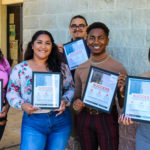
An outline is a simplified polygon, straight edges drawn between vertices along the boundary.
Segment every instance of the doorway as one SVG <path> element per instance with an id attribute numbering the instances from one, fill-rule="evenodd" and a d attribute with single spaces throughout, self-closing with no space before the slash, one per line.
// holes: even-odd
<path id="1" fill-rule="evenodd" d="M 8 5 L 7 8 L 7 57 L 9 58 L 7 58 L 9 62 L 12 67 L 17 64 L 23 60 L 23 51 L 22 47 L 23 43 L 23 21 L 22 17 L 23 13 L 22 12 L 23 4 L 18 4 L 14 5 Z"/>

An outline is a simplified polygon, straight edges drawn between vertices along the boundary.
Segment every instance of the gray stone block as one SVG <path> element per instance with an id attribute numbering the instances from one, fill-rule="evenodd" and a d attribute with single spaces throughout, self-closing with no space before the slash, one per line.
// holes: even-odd
<path id="1" fill-rule="evenodd" d="M 139 75 L 145 72 L 148 72 L 150 64 L 148 62 L 148 49 L 147 47 L 144 47 L 140 48 L 132 48 L 132 50 L 130 51 L 128 51 L 128 56 L 129 54 L 130 60 L 129 58 L 128 68 L 130 75 Z"/>
<path id="2" fill-rule="evenodd" d="M 111 44 L 115 46 L 128 47 L 142 47 L 146 45 L 146 34 L 144 28 L 143 30 L 141 29 L 137 30 L 139 29 L 135 30 L 137 29 L 127 29 L 123 30 L 111 30 L 112 34 L 111 32 L 112 39 Z"/>
<path id="3" fill-rule="evenodd" d="M 66 0 L 64 1 L 65 3 L 65 10 L 68 12 L 73 12 L 71 13 L 77 12 L 81 12 L 79 11 L 83 12 L 87 12 L 87 8 L 91 6 L 88 5 L 90 0 L 81 0 L 83 1 L 79 0 Z"/>
<path id="4" fill-rule="evenodd" d="M 24 29 L 23 32 L 24 37 L 23 35 L 23 41 L 27 39 L 30 39 L 31 37 L 31 30 L 29 29 Z"/>
<path id="5" fill-rule="evenodd" d="M 89 15 L 90 21 L 92 22 L 99 21 L 105 23 L 109 28 L 116 29 L 125 29 L 130 27 L 130 19 L 131 21 L 130 12 L 127 10 L 120 11 L 112 10 L 102 10 L 98 11 L 94 11 L 90 14 Z"/>
<path id="6" fill-rule="evenodd" d="M 146 30 L 146 46 L 149 47 L 150 47 L 150 29 Z"/>
<path id="7" fill-rule="evenodd" d="M 51 32 L 54 38 L 56 44 L 57 43 L 66 43 L 67 41 L 66 39 L 67 35 L 66 37 L 67 31 L 65 30 L 59 30 L 59 32 L 57 32 L 57 28 L 56 30 L 52 30 Z M 63 37 L 63 38 L 62 39 L 62 37 Z"/>
<path id="8" fill-rule="evenodd" d="M 119 9 L 129 9 L 133 8 L 131 9 L 138 8 L 146 8 L 147 6 L 147 0 L 123 0 L 125 1 L 121 0 L 117 0 L 116 4 L 116 8 Z"/>
<path id="9" fill-rule="evenodd" d="M 34 28 L 35 29 L 39 27 L 39 17 L 35 16 L 30 16 L 32 17 L 23 17 L 23 28 L 26 29 L 33 29 Z"/>
<path id="10" fill-rule="evenodd" d="M 150 23 L 150 20 L 147 18 L 150 18 L 150 9 L 134 9 L 132 12 L 132 27 L 135 28 L 139 28 L 146 29 L 146 25 L 147 26 L 149 27 Z"/>
<path id="11" fill-rule="evenodd" d="M 45 14 L 45 8 L 47 4 L 45 1 L 46 0 L 34 0 L 30 1 L 25 3 L 25 1 L 23 7 L 24 16 L 25 16 L 40 15 Z"/>
<path id="12" fill-rule="evenodd" d="M 89 3 L 89 10 L 92 10 L 90 9 L 95 10 L 99 10 L 114 9 L 115 7 L 115 0 L 90 0 Z"/>
<path id="13" fill-rule="evenodd" d="M 64 29 L 67 30 L 65 29 L 69 30 L 69 26 L 71 18 L 72 18 L 72 14 L 64 13 L 66 14 L 60 14 L 56 16 L 56 26 L 60 29 Z"/>
<path id="14" fill-rule="evenodd" d="M 39 24 L 40 28 L 47 28 L 52 29 L 50 28 L 55 29 L 56 29 L 57 26 L 56 21 L 56 16 L 54 15 L 41 15 L 43 16 L 39 16 L 39 18 L 40 26 Z"/>
<path id="15" fill-rule="evenodd" d="M 55 14 L 64 13 L 65 7 L 67 7 L 66 3 L 65 5 L 65 0 L 45 0 L 46 5 L 44 9 L 45 9 L 45 13 L 48 14 Z"/>

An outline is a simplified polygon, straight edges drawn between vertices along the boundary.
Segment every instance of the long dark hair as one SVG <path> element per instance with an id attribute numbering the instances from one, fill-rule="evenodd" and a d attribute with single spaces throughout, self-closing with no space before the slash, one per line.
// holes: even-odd
<path id="1" fill-rule="evenodd" d="M 4 62 L 3 54 L 0 48 L 0 62 L 4 63 L 2 62 Z"/>
<path id="2" fill-rule="evenodd" d="M 48 35 L 51 40 L 52 44 L 52 50 L 46 62 L 47 63 L 47 67 L 50 68 L 48 69 L 56 72 L 60 72 L 61 70 L 62 57 L 59 52 L 57 46 L 54 42 L 54 40 L 51 34 L 52 33 L 47 32 L 49 31 L 42 30 L 40 30 L 36 32 L 32 37 L 31 41 L 29 42 L 25 51 L 24 58 L 24 60 L 28 60 L 33 58 L 33 52 L 32 45 L 33 45 L 35 40 L 41 35 L 44 34 Z"/>

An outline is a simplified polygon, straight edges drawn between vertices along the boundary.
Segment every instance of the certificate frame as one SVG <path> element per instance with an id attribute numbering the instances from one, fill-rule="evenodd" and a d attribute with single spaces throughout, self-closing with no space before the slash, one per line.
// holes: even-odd
<path id="1" fill-rule="evenodd" d="M 150 86 L 150 78 L 146 77 L 130 76 L 128 76 L 126 82 L 125 96 L 124 103 L 123 114 L 129 116 L 130 116 L 131 119 L 138 122 L 143 122 L 150 123 L 150 115 L 148 116 L 144 115 L 146 116 L 139 115 L 142 113 L 142 111 L 137 108 L 141 105 L 141 108 L 144 109 L 147 105 L 150 109 L 150 93 L 149 91 L 147 92 L 144 84 L 145 82 L 149 83 L 149 88 Z M 135 105 L 134 108 L 131 109 L 131 108 L 134 104 Z M 150 114 L 145 112 L 144 112 L 145 110 L 143 111 L 143 113 L 148 114 Z M 145 92 L 149 94 L 142 94 Z M 143 104 L 143 102 L 145 102 L 145 107 Z M 146 100 L 144 101 L 140 100 L 141 99 Z M 135 85 L 134 87 L 133 89 L 133 85 Z M 143 93 L 140 92 L 142 92 L 143 90 Z M 134 99 L 135 97 L 135 101 Z M 129 105 L 130 103 L 130 107 Z M 134 83 L 131 83 L 132 82 Z M 147 103 L 146 101 L 147 100 Z"/>
<path id="2" fill-rule="evenodd" d="M 0 79 L 0 113 L 2 111 L 3 103 L 3 81 L 4 80 Z"/>
<path id="3" fill-rule="evenodd" d="M 63 44 L 64 48 L 64 51 L 67 62 L 70 70 L 75 70 L 79 65 L 83 63 L 89 59 L 89 57 L 85 43 L 85 40 L 83 38 L 79 38 L 81 39 L 78 39 L 74 41 L 69 42 L 65 44 Z M 78 53 L 79 55 L 79 52 L 82 56 L 79 57 Z M 81 47 L 78 47 L 82 45 L 82 47 L 83 48 L 79 49 Z M 76 55 L 78 56 L 78 60 L 77 57 L 74 56 Z M 74 46 L 76 45 L 80 45 L 78 46 Z M 78 62 L 79 61 L 81 62 Z"/>
<path id="4" fill-rule="evenodd" d="M 119 77 L 119 74 L 96 67 L 95 66 L 92 66 L 90 67 L 89 74 L 88 74 L 88 78 L 86 83 L 85 89 L 84 89 L 84 93 L 83 94 L 82 100 L 84 104 L 86 104 L 88 106 L 101 111 L 110 114 L 111 113 L 111 109 L 112 109 L 113 103 L 115 99 L 116 90 L 117 90 L 118 77 Z M 93 88 L 97 89 L 95 91 L 98 90 L 98 93 L 99 95 L 98 95 L 98 98 L 96 98 L 99 103 L 93 102 L 92 100 L 91 103 L 93 103 L 93 104 L 89 104 L 88 101 L 90 102 L 90 100 L 86 98 L 88 97 L 87 92 L 91 86 L 92 87 L 92 89 L 91 89 L 92 91 L 89 92 L 93 92 L 94 90 Z M 112 85 L 111 85 L 112 86 L 112 91 L 110 90 L 110 87 L 109 88 L 106 81 L 104 82 L 104 79 L 107 79 L 108 78 L 109 79 L 110 78 L 110 82 L 112 80 L 112 83 L 111 83 Z M 99 76 L 96 77 L 96 76 L 94 76 L 94 71 L 93 70 L 95 70 L 95 72 L 99 72 L 97 74 L 99 74 Z M 106 102 L 106 101 L 102 102 L 103 100 L 106 99 L 106 100 L 109 99 L 109 102 L 108 101 Z M 107 103 L 108 102 L 109 104 L 108 104 L 108 107 L 107 104 L 104 104 L 104 103 Z M 105 86 L 104 87 L 102 83 L 104 83 Z M 102 90 L 98 90 L 98 88 Z M 106 98 L 106 96 L 109 96 Z M 102 100 L 102 98 L 105 98 Z M 100 104 L 102 102 L 103 104 Z M 95 78 L 97 78 L 96 80 Z M 91 97 L 92 97 L 92 94 Z M 100 97 L 101 97 L 101 100 Z M 96 73 L 95 74 L 96 75 Z"/>
<path id="5" fill-rule="evenodd" d="M 33 72 L 32 75 L 32 104 L 34 107 L 38 107 L 42 109 L 56 109 L 60 107 L 61 98 L 62 92 L 62 83 L 61 85 L 62 79 L 62 74 L 59 72 Z M 41 97 L 43 98 L 43 96 L 45 101 L 46 101 L 44 95 L 40 93 L 44 92 L 45 91 L 46 96 L 49 94 L 51 95 L 48 96 L 52 98 L 48 99 L 49 101 L 53 101 L 52 102 L 52 104 L 44 103 L 43 104 L 37 103 L 36 93 L 41 95 L 37 97 L 39 98 Z M 51 93 L 51 94 L 49 93 L 49 90 L 53 91 Z M 41 101 L 42 99 L 38 99 L 38 101 L 40 100 Z M 42 81 L 37 81 L 40 79 Z M 42 78 L 39 77 L 43 76 L 42 77 Z M 51 80 L 51 81 L 49 80 L 50 78 Z M 53 104 L 54 103 L 55 101 L 55 104 Z M 45 82 L 45 86 L 44 84 Z"/>

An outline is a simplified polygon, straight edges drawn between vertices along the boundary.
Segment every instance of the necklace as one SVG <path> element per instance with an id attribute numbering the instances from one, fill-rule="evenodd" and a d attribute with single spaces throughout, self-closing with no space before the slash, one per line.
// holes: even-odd
<path id="1" fill-rule="evenodd" d="M 96 65 L 106 62 L 108 60 L 109 56 L 107 56 L 103 61 L 95 62 L 92 61 L 91 58 L 89 59 L 91 64 Z"/>

